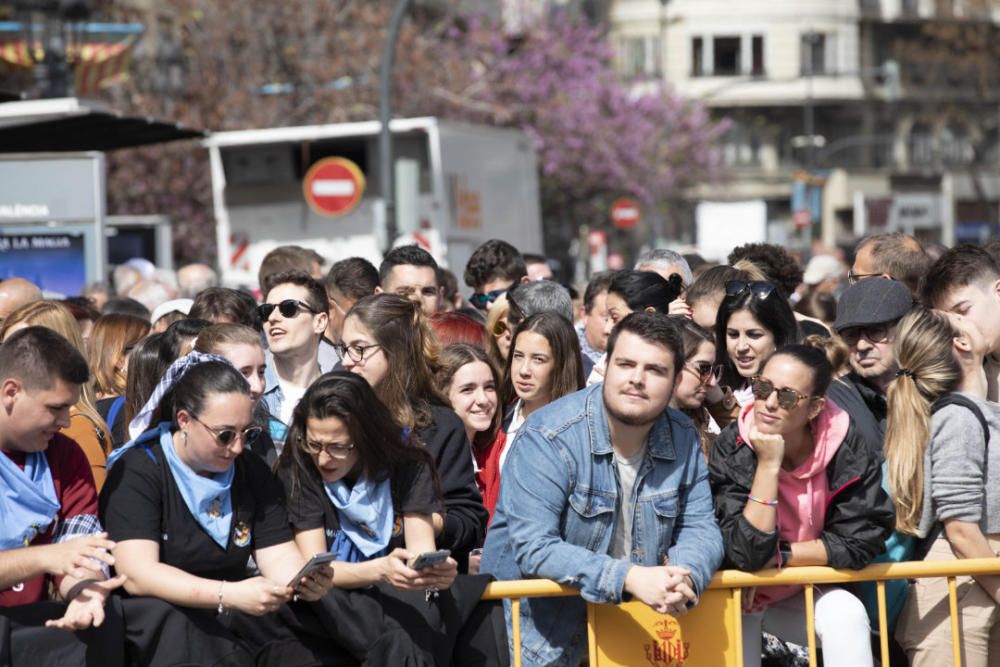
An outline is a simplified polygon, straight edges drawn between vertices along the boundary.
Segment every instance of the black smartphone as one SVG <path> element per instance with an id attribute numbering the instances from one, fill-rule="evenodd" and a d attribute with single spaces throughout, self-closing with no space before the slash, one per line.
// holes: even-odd
<path id="1" fill-rule="evenodd" d="M 446 561 L 450 555 L 450 550 L 445 549 L 436 551 L 422 553 L 412 562 L 411 569 L 420 570 L 442 562 Z"/>
<path id="2" fill-rule="evenodd" d="M 302 577 L 306 576 L 322 568 L 331 562 L 336 561 L 336 554 L 331 552 L 325 552 L 314 555 L 292 579 L 288 585 L 289 588 L 295 588 L 299 583 Z"/>

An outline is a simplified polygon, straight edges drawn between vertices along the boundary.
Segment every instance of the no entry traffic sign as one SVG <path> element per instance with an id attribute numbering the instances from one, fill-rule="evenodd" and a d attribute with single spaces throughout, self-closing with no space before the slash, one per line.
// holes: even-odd
<path id="1" fill-rule="evenodd" d="M 627 198 L 619 198 L 613 204 L 611 208 L 611 217 L 612 223 L 617 229 L 626 230 L 636 227 L 640 220 L 641 216 L 639 205 L 634 200 Z"/>
<path id="2" fill-rule="evenodd" d="M 365 186 L 365 178 L 358 166 L 348 159 L 337 157 L 320 159 L 307 172 L 303 182 L 304 195 L 309 205 L 317 214 L 334 217 L 350 212 L 360 202 Z"/>

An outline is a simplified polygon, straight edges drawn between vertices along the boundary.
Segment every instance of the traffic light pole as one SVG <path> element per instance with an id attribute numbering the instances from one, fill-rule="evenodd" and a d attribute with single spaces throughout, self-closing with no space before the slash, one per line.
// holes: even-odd
<path id="1" fill-rule="evenodd" d="M 412 0 L 397 0 L 389 25 L 380 68 L 379 83 L 379 118 L 381 125 L 379 139 L 379 163 L 380 185 L 385 215 L 385 252 L 391 249 L 398 233 L 396 214 L 392 137 L 389 126 L 392 113 L 392 74 L 395 57 L 395 51 L 401 26 Z"/>

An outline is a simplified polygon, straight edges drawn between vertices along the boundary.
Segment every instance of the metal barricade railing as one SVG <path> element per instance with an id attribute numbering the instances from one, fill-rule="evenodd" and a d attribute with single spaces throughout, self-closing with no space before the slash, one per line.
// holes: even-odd
<path id="1" fill-rule="evenodd" d="M 730 589 L 739 610 L 741 590 L 754 587 L 800 585 L 804 587 L 807 636 L 810 665 L 816 667 L 814 603 L 814 586 L 824 584 L 843 584 L 865 582 L 876 582 L 881 660 L 884 665 L 889 664 L 889 649 L 887 623 L 885 582 L 891 580 L 947 577 L 953 654 L 953 664 L 957 667 L 961 665 L 961 642 L 958 613 L 957 576 L 1000 575 L 1000 558 L 986 558 L 948 561 L 924 561 L 874 564 L 857 571 L 814 566 L 794 567 L 781 570 L 772 569 L 749 573 L 733 570 L 718 571 L 712 580 L 708 590 Z M 512 615 L 512 641 L 514 648 L 514 667 L 521 667 L 520 620 L 520 598 L 573 596 L 579 594 L 577 589 L 548 580 L 536 579 L 496 582 L 488 585 L 482 597 L 486 600 L 510 599 Z M 738 664 L 742 664 L 742 642 L 740 628 L 736 627 L 735 635 Z M 600 642 L 600 637 L 591 637 L 592 641 Z"/>

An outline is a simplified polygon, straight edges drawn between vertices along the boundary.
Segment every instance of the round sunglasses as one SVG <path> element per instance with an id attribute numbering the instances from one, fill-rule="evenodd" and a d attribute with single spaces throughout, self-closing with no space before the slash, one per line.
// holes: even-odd
<path id="1" fill-rule="evenodd" d="M 796 390 L 788 387 L 776 388 L 772 382 L 756 375 L 751 382 L 751 387 L 754 397 L 758 400 L 766 400 L 770 397 L 772 393 L 777 392 L 777 398 L 779 407 L 788 410 L 792 409 L 797 406 L 801 400 L 817 398 L 800 393 Z"/>
<path id="2" fill-rule="evenodd" d="M 191 418 L 200 424 L 211 433 L 217 444 L 224 447 L 228 447 L 241 437 L 244 445 L 251 445 L 261 434 L 263 429 L 260 427 L 250 427 L 241 431 L 229 428 L 221 429 L 214 428 L 209 426 L 192 414 Z"/>

